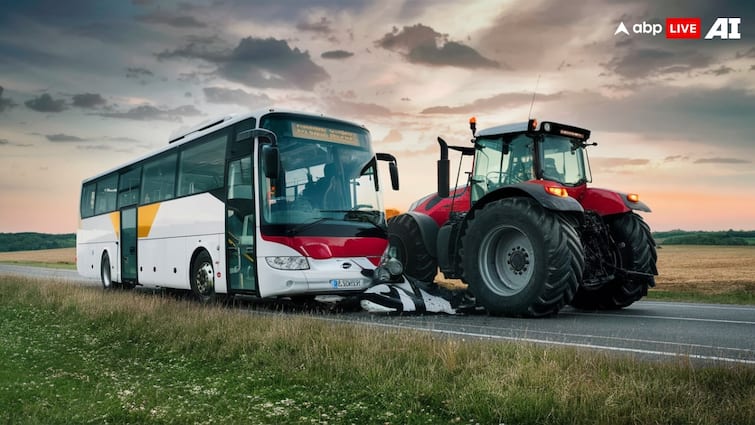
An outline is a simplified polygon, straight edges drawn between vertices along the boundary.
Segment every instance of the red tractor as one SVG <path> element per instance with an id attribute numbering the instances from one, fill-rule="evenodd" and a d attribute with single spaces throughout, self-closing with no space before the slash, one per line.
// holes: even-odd
<path id="1" fill-rule="evenodd" d="M 586 148 L 597 144 L 588 142 L 590 130 L 553 122 L 528 122 L 494 127 L 476 132 L 476 123 L 473 117 L 469 122 L 473 133 L 472 146 L 449 146 L 439 137 L 440 151 L 437 191 L 413 203 L 408 212 L 396 216 L 389 221 L 389 239 L 408 276 L 420 281 L 433 282 L 439 268 L 446 278 L 463 280 L 477 303 L 492 314 L 535 317 L 556 314 L 566 303 L 581 309 L 617 309 L 625 307 L 642 298 L 655 283 L 657 253 L 649 227 L 635 211 L 651 211 L 636 195 L 588 187 L 591 180 Z M 449 193 L 449 148 L 474 159 L 467 183 Z"/>

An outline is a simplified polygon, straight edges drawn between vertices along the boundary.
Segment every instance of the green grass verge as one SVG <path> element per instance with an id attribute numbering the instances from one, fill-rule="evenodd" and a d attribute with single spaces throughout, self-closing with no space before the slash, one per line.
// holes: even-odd
<path id="1" fill-rule="evenodd" d="M 749 305 L 755 305 L 755 295 L 752 291 L 742 290 L 728 292 L 717 294 L 713 294 L 691 291 L 657 291 L 650 289 L 647 296 L 642 299 L 645 300 L 668 301 L 699 303 L 724 304 Z"/>
<path id="2" fill-rule="evenodd" d="M 649 362 L 592 351 L 498 342 L 442 338 L 420 333 L 327 322 L 308 317 L 253 313 L 218 307 L 208 307 L 153 294 L 110 292 L 64 284 L 0 277 L 0 424 L 128 423 L 381 424 L 471 423 L 494 424 L 684 424 L 755 423 L 755 368 L 740 365 L 702 366 L 683 361 Z"/>

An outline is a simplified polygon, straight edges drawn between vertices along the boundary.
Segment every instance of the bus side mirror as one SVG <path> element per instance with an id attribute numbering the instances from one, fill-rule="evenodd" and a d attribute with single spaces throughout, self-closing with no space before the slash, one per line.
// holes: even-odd
<path id="1" fill-rule="evenodd" d="M 262 162 L 264 169 L 264 175 L 268 178 L 277 178 L 279 173 L 279 152 L 277 146 L 269 145 L 262 145 Z"/>
<path id="2" fill-rule="evenodd" d="M 397 162 L 396 158 L 392 155 L 387 153 L 380 153 L 376 153 L 376 159 L 380 161 L 387 161 L 389 164 L 389 171 L 391 180 L 392 190 L 399 190 L 399 179 Z"/>

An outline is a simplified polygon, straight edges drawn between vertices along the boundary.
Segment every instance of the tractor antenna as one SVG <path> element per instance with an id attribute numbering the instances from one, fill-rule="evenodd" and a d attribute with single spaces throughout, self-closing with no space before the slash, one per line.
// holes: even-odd
<path id="1" fill-rule="evenodd" d="M 535 98 L 536 93 L 539 85 L 539 82 L 541 74 L 538 74 L 538 76 L 535 89 L 533 92 L 530 109 L 528 115 L 528 120 L 532 118 L 532 109 L 534 104 Z"/>

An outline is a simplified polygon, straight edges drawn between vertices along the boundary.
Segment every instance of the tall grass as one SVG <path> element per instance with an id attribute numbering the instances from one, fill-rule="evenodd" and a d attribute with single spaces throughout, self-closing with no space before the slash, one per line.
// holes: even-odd
<path id="1" fill-rule="evenodd" d="M 105 293 L 99 289 L 0 277 L 0 423 L 356 423 L 593 424 L 684 424 L 755 423 L 755 368 L 744 366 L 700 366 L 684 361 L 650 362 L 591 351 L 520 344 L 444 338 L 416 332 L 381 329 L 281 314 L 261 314 L 232 308 L 210 307 L 158 295 L 123 292 Z"/>

